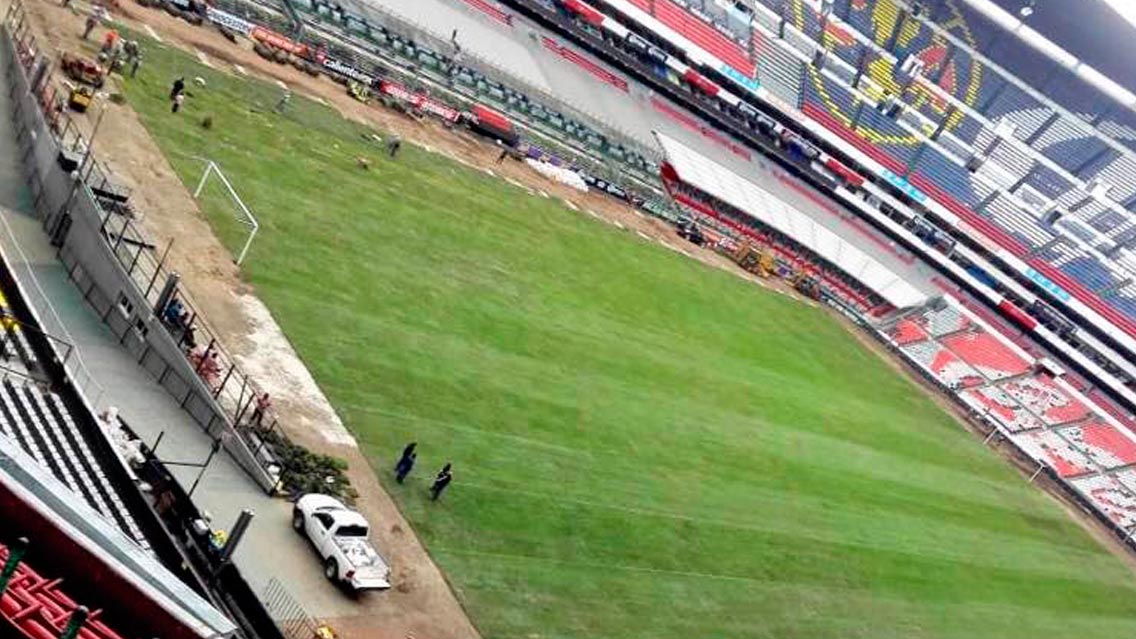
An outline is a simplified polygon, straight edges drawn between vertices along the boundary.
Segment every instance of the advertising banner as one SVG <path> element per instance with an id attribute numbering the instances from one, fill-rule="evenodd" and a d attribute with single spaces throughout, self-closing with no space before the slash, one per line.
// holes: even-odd
<path id="1" fill-rule="evenodd" d="M 224 11 L 211 7 L 207 7 L 206 12 L 207 18 L 212 22 L 247 37 L 252 32 L 254 24 L 244 19 Z"/>
<path id="2" fill-rule="evenodd" d="M 379 89 L 381 93 L 407 103 L 418 109 L 447 121 L 454 122 L 458 119 L 460 112 L 439 101 L 422 94 L 413 93 L 403 86 L 392 81 L 382 80 Z"/>
<path id="3" fill-rule="evenodd" d="M 250 32 L 252 38 L 265 44 L 288 52 L 301 57 L 306 55 L 308 49 L 306 45 L 297 43 L 282 35 L 258 25 L 253 25 Z"/>
<path id="4" fill-rule="evenodd" d="M 329 71 L 366 85 L 370 87 L 376 85 L 377 79 L 371 75 L 360 70 L 349 64 L 327 56 L 321 56 L 321 63 L 324 68 Z"/>

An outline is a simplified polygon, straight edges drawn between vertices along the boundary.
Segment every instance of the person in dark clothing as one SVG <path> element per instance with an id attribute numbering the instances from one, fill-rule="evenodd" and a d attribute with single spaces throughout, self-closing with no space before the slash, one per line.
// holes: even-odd
<path id="1" fill-rule="evenodd" d="M 390 158 L 395 158 L 400 150 L 401 144 L 401 138 L 397 135 L 393 135 L 388 144 L 388 150 Z"/>
<path id="2" fill-rule="evenodd" d="M 195 349 L 197 345 L 196 338 L 196 330 L 195 326 L 189 323 L 189 318 L 187 317 L 183 319 L 185 330 L 182 339 L 182 343 L 187 352 Z"/>
<path id="3" fill-rule="evenodd" d="M 453 478 L 452 467 L 452 463 L 447 463 L 437 475 L 430 489 L 432 501 L 437 501 L 447 486 L 451 483 Z"/>
<path id="4" fill-rule="evenodd" d="M 178 97 L 176 96 L 183 94 L 185 89 L 185 82 L 183 77 L 177 77 L 171 86 L 171 90 L 168 98 L 173 101 Z"/>
<path id="5" fill-rule="evenodd" d="M 416 442 L 412 442 L 406 445 L 399 459 L 394 468 L 396 473 L 397 474 L 408 459 L 415 455 L 415 451 L 417 444 Z"/>
<path id="6" fill-rule="evenodd" d="M 396 468 L 396 480 L 399 484 L 403 483 L 406 477 L 412 470 L 416 460 L 416 453 L 411 452 L 409 456 L 404 456 Z"/>

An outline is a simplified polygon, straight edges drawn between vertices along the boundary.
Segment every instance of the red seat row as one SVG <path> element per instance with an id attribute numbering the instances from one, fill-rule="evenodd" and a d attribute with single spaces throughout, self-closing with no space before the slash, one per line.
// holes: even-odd
<path id="1" fill-rule="evenodd" d="M 543 46 L 566 60 L 574 64 L 598 79 L 624 92 L 629 92 L 628 80 L 608 70 L 603 66 L 593 61 L 570 47 L 562 45 L 548 36 L 543 36 Z"/>
<path id="2" fill-rule="evenodd" d="M 15 574 L 4 593 L 0 597 L 0 615 L 3 619 L 3 625 L 20 633 L 27 639 L 56 639 L 65 628 L 77 604 L 60 590 L 61 579 L 50 580 L 37 573 L 26 562 L 18 566 Z M 80 639 L 122 639 L 121 635 L 112 630 L 99 619 L 101 610 L 93 610 L 79 632 Z M 0 544 L 0 566 L 8 559 L 8 549 Z M 1 626 L 0 635 L 6 634 Z"/>
<path id="3" fill-rule="evenodd" d="M 495 20 L 507 25 L 512 26 L 513 20 L 513 16 L 499 7 L 489 0 L 462 0 L 470 7 L 486 15 Z"/>
<path id="4" fill-rule="evenodd" d="M 745 48 L 710 25 L 670 0 L 654 0 L 654 17 L 673 30 L 743 74 L 750 78 L 754 77 L 756 69 Z"/>

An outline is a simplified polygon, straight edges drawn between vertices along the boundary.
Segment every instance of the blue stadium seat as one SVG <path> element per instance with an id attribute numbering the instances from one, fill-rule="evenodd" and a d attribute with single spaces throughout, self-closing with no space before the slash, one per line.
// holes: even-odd
<path id="1" fill-rule="evenodd" d="M 1012 85 L 1006 85 L 989 104 L 983 106 L 978 110 L 990 120 L 996 122 L 1005 118 L 1017 125 L 1016 136 L 1024 140 L 1038 130 L 1052 114 L 1052 110 L 1045 106 L 1017 87 Z"/>
<path id="2" fill-rule="evenodd" d="M 1076 171 L 1082 166 L 1108 152 L 1108 147 L 1104 142 L 1085 130 L 1085 125 L 1063 116 L 1047 125 L 1031 145 L 1048 158 L 1070 172 Z"/>
<path id="3" fill-rule="evenodd" d="M 1070 72 L 1063 70 L 1058 72 L 1058 77 L 1045 84 L 1045 94 L 1059 104 L 1086 121 L 1092 121 L 1095 115 L 1104 112 L 1112 106 L 1113 102 L 1103 94 Z"/>
<path id="4" fill-rule="evenodd" d="M 937 183 L 957 200 L 967 206 L 974 206 L 979 203 L 980 199 L 976 193 L 971 181 L 971 176 L 965 167 L 959 165 L 949 159 L 932 146 L 925 146 L 915 166 L 914 171 Z"/>
<path id="5" fill-rule="evenodd" d="M 1117 296 L 1111 298 L 1108 300 L 1110 304 L 1129 317 L 1136 318 L 1136 298 L 1124 296 Z"/>
<path id="6" fill-rule="evenodd" d="M 1056 200 L 1064 193 L 1070 190 L 1073 185 L 1053 170 L 1037 162 L 1031 169 L 1024 182 L 1051 200 Z"/>
<path id="7" fill-rule="evenodd" d="M 1078 280 L 1091 290 L 1097 291 L 1114 285 L 1118 282 L 1105 267 L 1090 257 L 1078 257 L 1058 267 L 1065 273 Z"/>

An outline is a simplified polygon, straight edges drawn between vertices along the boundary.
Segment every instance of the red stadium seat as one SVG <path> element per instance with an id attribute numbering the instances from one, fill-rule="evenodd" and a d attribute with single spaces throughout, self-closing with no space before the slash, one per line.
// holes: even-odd
<path id="1" fill-rule="evenodd" d="M 718 31 L 713 27 L 670 0 L 654 0 L 654 16 L 666 25 L 709 53 L 751 78 L 755 76 L 755 65 L 741 45 Z M 641 7 L 647 9 L 645 1 Z"/>
<path id="2" fill-rule="evenodd" d="M 1023 374 L 1029 371 L 1031 364 L 1014 352 L 991 334 L 978 330 L 953 334 L 944 338 L 941 343 L 951 350 L 963 360 L 975 368 L 990 380 L 999 380 Z"/>

